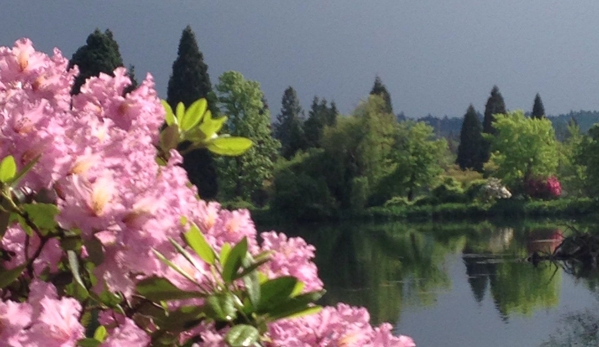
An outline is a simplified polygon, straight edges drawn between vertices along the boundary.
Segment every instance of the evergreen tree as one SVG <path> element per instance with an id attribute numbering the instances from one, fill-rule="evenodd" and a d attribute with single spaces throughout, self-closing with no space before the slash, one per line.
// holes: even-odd
<path id="1" fill-rule="evenodd" d="M 313 100 L 311 108 L 309 112 L 308 118 L 304 124 L 303 130 L 305 135 L 307 147 L 320 147 L 320 144 L 325 126 L 333 126 L 336 124 L 336 120 L 338 113 L 335 102 L 332 102 L 330 109 L 327 105 L 326 99 L 319 100 L 319 98 L 315 96 Z"/>
<path id="2" fill-rule="evenodd" d="M 387 90 L 385 85 L 382 82 L 379 76 L 376 76 L 374 84 L 372 89 L 370 93 L 370 95 L 377 95 L 381 97 L 384 101 L 385 103 L 385 112 L 387 113 L 391 113 L 392 115 L 393 111 L 392 104 L 390 95 Z"/>
<path id="3" fill-rule="evenodd" d="M 87 37 L 86 44 L 77 49 L 69 62 L 68 69 L 78 66 L 79 73 L 76 77 L 71 92 L 74 95 L 79 93 L 81 87 L 88 78 L 104 73 L 113 76 L 113 71 L 118 67 L 124 66 L 122 58 L 119 49 L 118 43 L 114 40 L 112 32 L 107 29 L 103 34 L 99 29 L 95 29 L 95 31 Z"/>
<path id="4" fill-rule="evenodd" d="M 535 97 L 531 116 L 533 118 L 545 118 L 545 110 L 540 95 L 537 93 Z"/>
<path id="5" fill-rule="evenodd" d="M 459 165 L 462 170 L 467 169 L 473 169 L 477 171 L 482 171 L 483 165 L 480 154 L 483 142 L 482 133 L 482 127 L 474 107 L 470 105 L 464 117 L 460 134 L 460 143 L 458 147 L 458 151 L 456 163 Z"/>
<path id="6" fill-rule="evenodd" d="M 168 82 L 167 101 L 174 110 L 180 101 L 187 107 L 200 98 L 207 98 L 208 106 L 214 117 L 218 114 L 218 110 L 209 75 L 207 71 L 209 67 L 204 63 L 203 55 L 199 50 L 195 35 L 189 25 L 183 31 L 179 44 L 177 57 L 172 66 L 172 73 Z M 218 186 L 214 161 L 212 154 L 207 149 L 198 149 L 187 153 L 184 157 L 183 165 L 191 182 L 198 188 L 199 194 L 203 199 L 215 199 L 218 190 Z M 181 149 L 185 148 L 189 144 L 183 144 Z"/>
<path id="7" fill-rule="evenodd" d="M 494 115 L 499 114 L 505 114 L 507 113 L 504 101 L 502 96 L 497 86 L 494 86 L 492 89 L 491 94 L 487 101 L 485 108 L 483 123 L 483 133 L 495 135 L 496 131 L 493 127 L 493 122 L 496 120 Z M 483 142 L 483 145 L 481 149 L 481 159 L 484 164 L 489 160 L 490 156 L 490 141 L 485 139 Z"/>
<path id="8" fill-rule="evenodd" d="M 128 94 L 134 90 L 138 87 L 139 83 L 136 78 L 135 73 L 135 69 L 134 65 L 129 65 L 129 67 L 127 71 L 127 75 L 131 81 L 131 84 L 125 88 L 123 94 Z"/>
<path id="9" fill-rule="evenodd" d="M 263 99 L 264 95 L 258 82 L 246 80 L 239 72 L 231 71 L 224 73 L 219 79 L 216 89 L 218 93 L 219 104 L 223 113 L 227 115 L 226 131 L 234 136 L 241 136 L 249 138 L 255 144 L 246 153 L 237 157 L 223 157 L 218 159 L 219 179 L 222 194 L 224 199 L 241 198 L 247 201 L 252 200 L 258 203 L 257 197 L 261 194 L 264 182 L 271 179 L 276 158 L 280 145 L 279 141 L 272 137 L 270 113 L 264 106 Z"/>
<path id="10" fill-rule="evenodd" d="M 288 159 L 294 155 L 298 150 L 306 148 L 305 147 L 302 125 L 302 118 L 303 111 L 300 105 L 296 92 L 292 87 L 288 87 L 285 91 L 282 100 L 282 106 L 281 111 L 276 120 L 274 130 L 275 137 L 281 142 L 281 152 L 282 156 Z"/>

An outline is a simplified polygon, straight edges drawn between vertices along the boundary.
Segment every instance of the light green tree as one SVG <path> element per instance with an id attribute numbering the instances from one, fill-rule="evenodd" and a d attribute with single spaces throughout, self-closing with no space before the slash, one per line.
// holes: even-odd
<path id="1" fill-rule="evenodd" d="M 265 182 L 271 179 L 274 165 L 280 145 L 279 141 L 272 137 L 270 113 L 263 103 L 263 93 L 258 82 L 246 80 L 240 72 L 228 71 L 221 76 L 215 88 L 217 92 L 220 111 L 227 116 L 226 131 L 234 136 L 248 137 L 254 144 L 251 149 L 239 157 L 229 158 L 225 157 L 219 158 L 217 166 L 218 170 L 219 185 L 222 189 L 222 198 L 227 199 L 238 197 L 248 201 L 257 196 L 262 189 Z"/>
<path id="2" fill-rule="evenodd" d="M 513 189 L 520 189 L 526 180 L 536 178 L 545 178 L 556 173 L 559 160 L 559 155 L 557 143 L 551 121 L 544 118 L 527 118 L 522 110 L 496 115 L 492 126 L 496 132 L 495 136 L 484 135 L 491 143 L 492 154 L 491 160 L 496 166 L 495 176 L 502 179 L 504 183 Z"/>
<path id="3" fill-rule="evenodd" d="M 567 129 L 568 133 L 567 137 L 559 146 L 560 157 L 559 158 L 558 174 L 563 190 L 570 196 L 584 196 L 586 193 L 585 185 L 586 175 L 586 166 L 579 161 L 584 157 L 578 155 L 586 148 L 583 145 L 585 138 L 576 122 L 571 121 L 568 125 Z"/>
<path id="4" fill-rule="evenodd" d="M 408 200 L 413 200 L 418 189 L 431 186 L 443 171 L 441 165 L 442 159 L 447 149 L 447 143 L 445 139 L 435 139 L 433 128 L 422 122 L 407 121 L 399 123 L 395 135 L 395 139 L 391 156 L 391 160 L 394 166 L 391 172 L 382 183 L 389 191 L 403 196 L 407 196 Z"/>

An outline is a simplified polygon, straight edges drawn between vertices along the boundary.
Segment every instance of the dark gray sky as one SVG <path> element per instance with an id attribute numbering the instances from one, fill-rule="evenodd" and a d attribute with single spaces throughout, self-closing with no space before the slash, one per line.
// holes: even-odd
<path id="1" fill-rule="evenodd" d="M 540 93 L 548 114 L 558 114 L 580 109 L 599 110 L 599 0 L 564 1 L 560 0 L 384 0 L 210 1 L 140 0 L 66 1 L 0 0 L 0 45 L 5 46 L 22 37 L 30 37 L 38 49 L 49 53 L 56 46 L 69 58 L 95 28 L 112 29 L 126 64 L 134 64 L 139 78 L 149 71 L 155 78 L 159 93 L 165 98 L 166 87 L 182 30 L 189 23 L 195 32 L 213 83 L 226 70 L 240 71 L 246 78 L 260 81 L 274 115 L 279 112 L 283 90 L 290 85 L 298 91 L 304 109 L 308 109 L 314 94 L 335 101 L 342 112 L 348 113 L 367 95 L 377 74 L 381 77 L 391 95 L 395 111 L 414 117 L 437 115 L 462 116 L 471 102 L 481 113 L 493 84 L 498 84 L 509 109 L 531 109 L 535 93 Z"/>

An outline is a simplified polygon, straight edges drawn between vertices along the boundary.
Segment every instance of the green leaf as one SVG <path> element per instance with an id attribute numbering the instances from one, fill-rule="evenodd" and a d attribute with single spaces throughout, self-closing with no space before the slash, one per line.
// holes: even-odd
<path id="1" fill-rule="evenodd" d="M 296 285 L 293 291 L 290 296 L 293 297 L 297 296 L 297 295 L 301 294 L 305 286 L 305 283 L 301 282 L 302 281 L 297 281 Z"/>
<path id="2" fill-rule="evenodd" d="M 296 286 L 299 281 L 295 277 L 289 276 L 284 276 L 269 280 L 261 284 L 260 288 L 261 296 L 260 302 L 256 311 L 260 313 L 266 313 L 270 308 L 275 307 L 290 299 L 293 292 Z"/>
<path id="3" fill-rule="evenodd" d="M 215 265 L 215 255 L 214 251 L 207 242 L 204 236 L 199 229 L 195 223 L 192 223 L 190 230 L 183 234 L 187 243 L 196 253 L 200 257 L 207 263 L 211 265 Z"/>
<path id="4" fill-rule="evenodd" d="M 79 261 L 76 253 L 72 250 L 68 250 L 67 253 L 68 262 L 72 273 L 77 285 L 80 288 L 75 288 L 75 292 L 84 299 L 89 295 L 88 291 L 80 276 L 79 265 Z"/>
<path id="5" fill-rule="evenodd" d="M 40 154 L 30 161 L 17 173 L 15 177 L 11 179 L 11 186 L 15 187 L 21 180 L 33 167 L 40 159 L 41 158 L 41 154 Z"/>
<path id="6" fill-rule="evenodd" d="M 21 206 L 27 214 L 32 223 L 37 226 L 42 235 L 47 235 L 48 232 L 54 230 L 58 227 L 58 223 L 55 221 L 55 217 L 58 215 L 59 211 L 57 206 L 52 204 L 37 203 L 35 204 L 25 204 Z"/>
<path id="7" fill-rule="evenodd" d="M 165 114 L 165 119 L 167 126 L 175 125 L 177 124 L 177 120 L 170 105 L 169 105 L 167 101 L 162 99 L 161 102 L 165 110 L 166 116 Z"/>
<path id="8" fill-rule="evenodd" d="M 259 339 L 260 335 L 257 329 L 251 325 L 239 324 L 231 328 L 227 333 L 225 337 L 227 344 L 233 347 L 246 347 L 254 345 Z"/>
<path id="9" fill-rule="evenodd" d="M 242 154 L 248 150 L 252 145 L 252 141 L 246 138 L 240 137 L 218 137 L 211 140 L 207 143 L 206 148 L 212 152 L 216 154 L 230 156 L 237 156 Z"/>
<path id="10" fill-rule="evenodd" d="M 231 249 L 231 244 L 226 242 L 222 245 L 220 253 L 219 258 L 220 263 L 222 264 L 226 263 L 226 261 L 230 253 Z"/>
<path id="11" fill-rule="evenodd" d="M 193 103 L 186 111 L 182 121 L 181 122 L 180 126 L 183 131 L 187 131 L 187 130 L 191 129 L 199 123 L 207 112 L 206 111 L 207 106 L 207 102 L 205 98 L 201 98 Z"/>
<path id="12" fill-rule="evenodd" d="M 215 315 L 212 318 L 223 321 L 230 321 L 234 320 L 237 316 L 237 312 L 234 303 L 234 299 L 232 293 L 217 293 L 206 298 L 207 307 L 209 308 L 208 313 Z"/>
<path id="13" fill-rule="evenodd" d="M 179 127 L 175 124 L 166 127 L 161 131 L 160 136 L 160 147 L 166 154 L 169 150 L 177 148 L 179 141 Z"/>
<path id="14" fill-rule="evenodd" d="M 13 219 L 12 217 L 18 216 L 16 214 L 12 214 L 7 211 L 10 211 L 10 201 L 5 198 L 2 196 L 0 196 L 0 204 L 5 211 L 0 211 L 0 241 L 1 241 L 9 225 Z"/>
<path id="15" fill-rule="evenodd" d="M 183 120 L 183 118 L 185 114 L 185 107 L 183 103 L 181 102 L 179 102 L 176 107 L 176 116 L 178 124 L 181 124 Z"/>
<path id="16" fill-rule="evenodd" d="M 95 236 L 84 242 L 85 248 L 88 255 L 88 260 L 92 262 L 92 263 L 96 265 L 100 265 L 104 260 L 104 255 L 103 244 Z"/>
<path id="17" fill-rule="evenodd" d="M 247 239 L 244 237 L 241 241 L 232 248 L 223 266 L 223 270 L 222 277 L 226 284 L 230 283 L 234 280 L 237 273 L 242 264 L 242 262 L 245 258 L 247 253 Z"/>
<path id="18" fill-rule="evenodd" d="M 184 291 L 178 288 L 168 280 L 164 278 L 155 277 L 151 277 L 140 281 L 137 285 L 137 292 L 146 298 L 153 301 L 163 301 L 196 298 L 203 297 L 203 294 L 198 292 L 190 292 Z"/>
<path id="19" fill-rule="evenodd" d="M 311 292 L 297 296 L 286 301 L 278 304 L 277 306 L 269 307 L 268 314 L 270 321 L 274 321 L 280 319 L 289 317 L 301 314 L 307 310 L 315 306 L 311 305 L 323 296 L 324 292 L 325 291 Z"/>
<path id="20" fill-rule="evenodd" d="M 99 341 L 102 342 L 103 342 L 107 336 L 107 331 L 105 327 L 101 325 L 95 330 L 93 338 Z"/>
<path id="21" fill-rule="evenodd" d="M 99 341 L 93 338 L 85 338 L 77 341 L 77 345 L 81 347 L 97 347 L 101 345 L 103 341 Z"/>
<path id="22" fill-rule="evenodd" d="M 5 183 L 9 183 L 15 176 L 17 172 L 17 168 L 15 160 L 13 156 L 11 155 L 10 155 L 6 157 L 0 162 L 0 182 Z"/>
<path id="23" fill-rule="evenodd" d="M 26 264 L 19 266 L 10 270 L 0 269 L 0 289 L 2 289 L 8 286 L 21 275 L 26 266 Z"/>
<path id="24" fill-rule="evenodd" d="M 315 306 L 311 306 L 306 308 L 302 310 L 297 311 L 297 312 L 286 316 L 285 318 L 289 319 L 294 318 L 302 317 L 303 316 L 315 314 L 321 311 L 322 311 L 322 306 L 317 305 Z"/>
<path id="25" fill-rule="evenodd" d="M 184 306 L 172 311 L 165 312 L 164 310 L 150 314 L 153 318 L 154 323 L 164 330 L 172 332 L 178 332 L 191 329 L 198 324 L 205 318 L 205 308 L 202 306 Z M 148 312 L 139 312 L 147 315 Z"/>
<path id="26" fill-rule="evenodd" d="M 198 128 L 202 135 L 202 139 L 209 139 L 213 137 L 223 126 L 227 120 L 227 117 L 225 116 L 213 119 L 210 111 L 207 111 L 203 121 Z"/>
<path id="27" fill-rule="evenodd" d="M 176 264 L 172 262 L 157 251 L 153 249 L 153 251 L 158 258 L 164 263 L 170 267 L 184 277 L 193 283 L 197 283 L 195 279 L 192 277 L 180 267 Z"/>

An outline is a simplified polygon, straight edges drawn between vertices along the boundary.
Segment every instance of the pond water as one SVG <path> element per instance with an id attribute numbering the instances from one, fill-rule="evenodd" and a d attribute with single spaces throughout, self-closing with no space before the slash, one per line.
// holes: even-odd
<path id="1" fill-rule="evenodd" d="M 311 225 L 299 227 L 276 227 L 276 230 L 303 237 L 317 248 L 316 262 L 327 290 L 322 304 L 333 305 L 340 301 L 369 308 L 372 323 L 389 322 L 395 325 L 396 332 L 413 337 L 418 347 L 451 346 L 599 346 L 599 277 L 595 275 L 576 276 L 555 264 L 543 263 L 536 267 L 523 260 L 532 252 L 552 251 L 559 243 L 563 233 L 569 230 L 560 222 L 540 222 L 496 225 L 488 222 L 474 224 L 425 224 Z"/>

